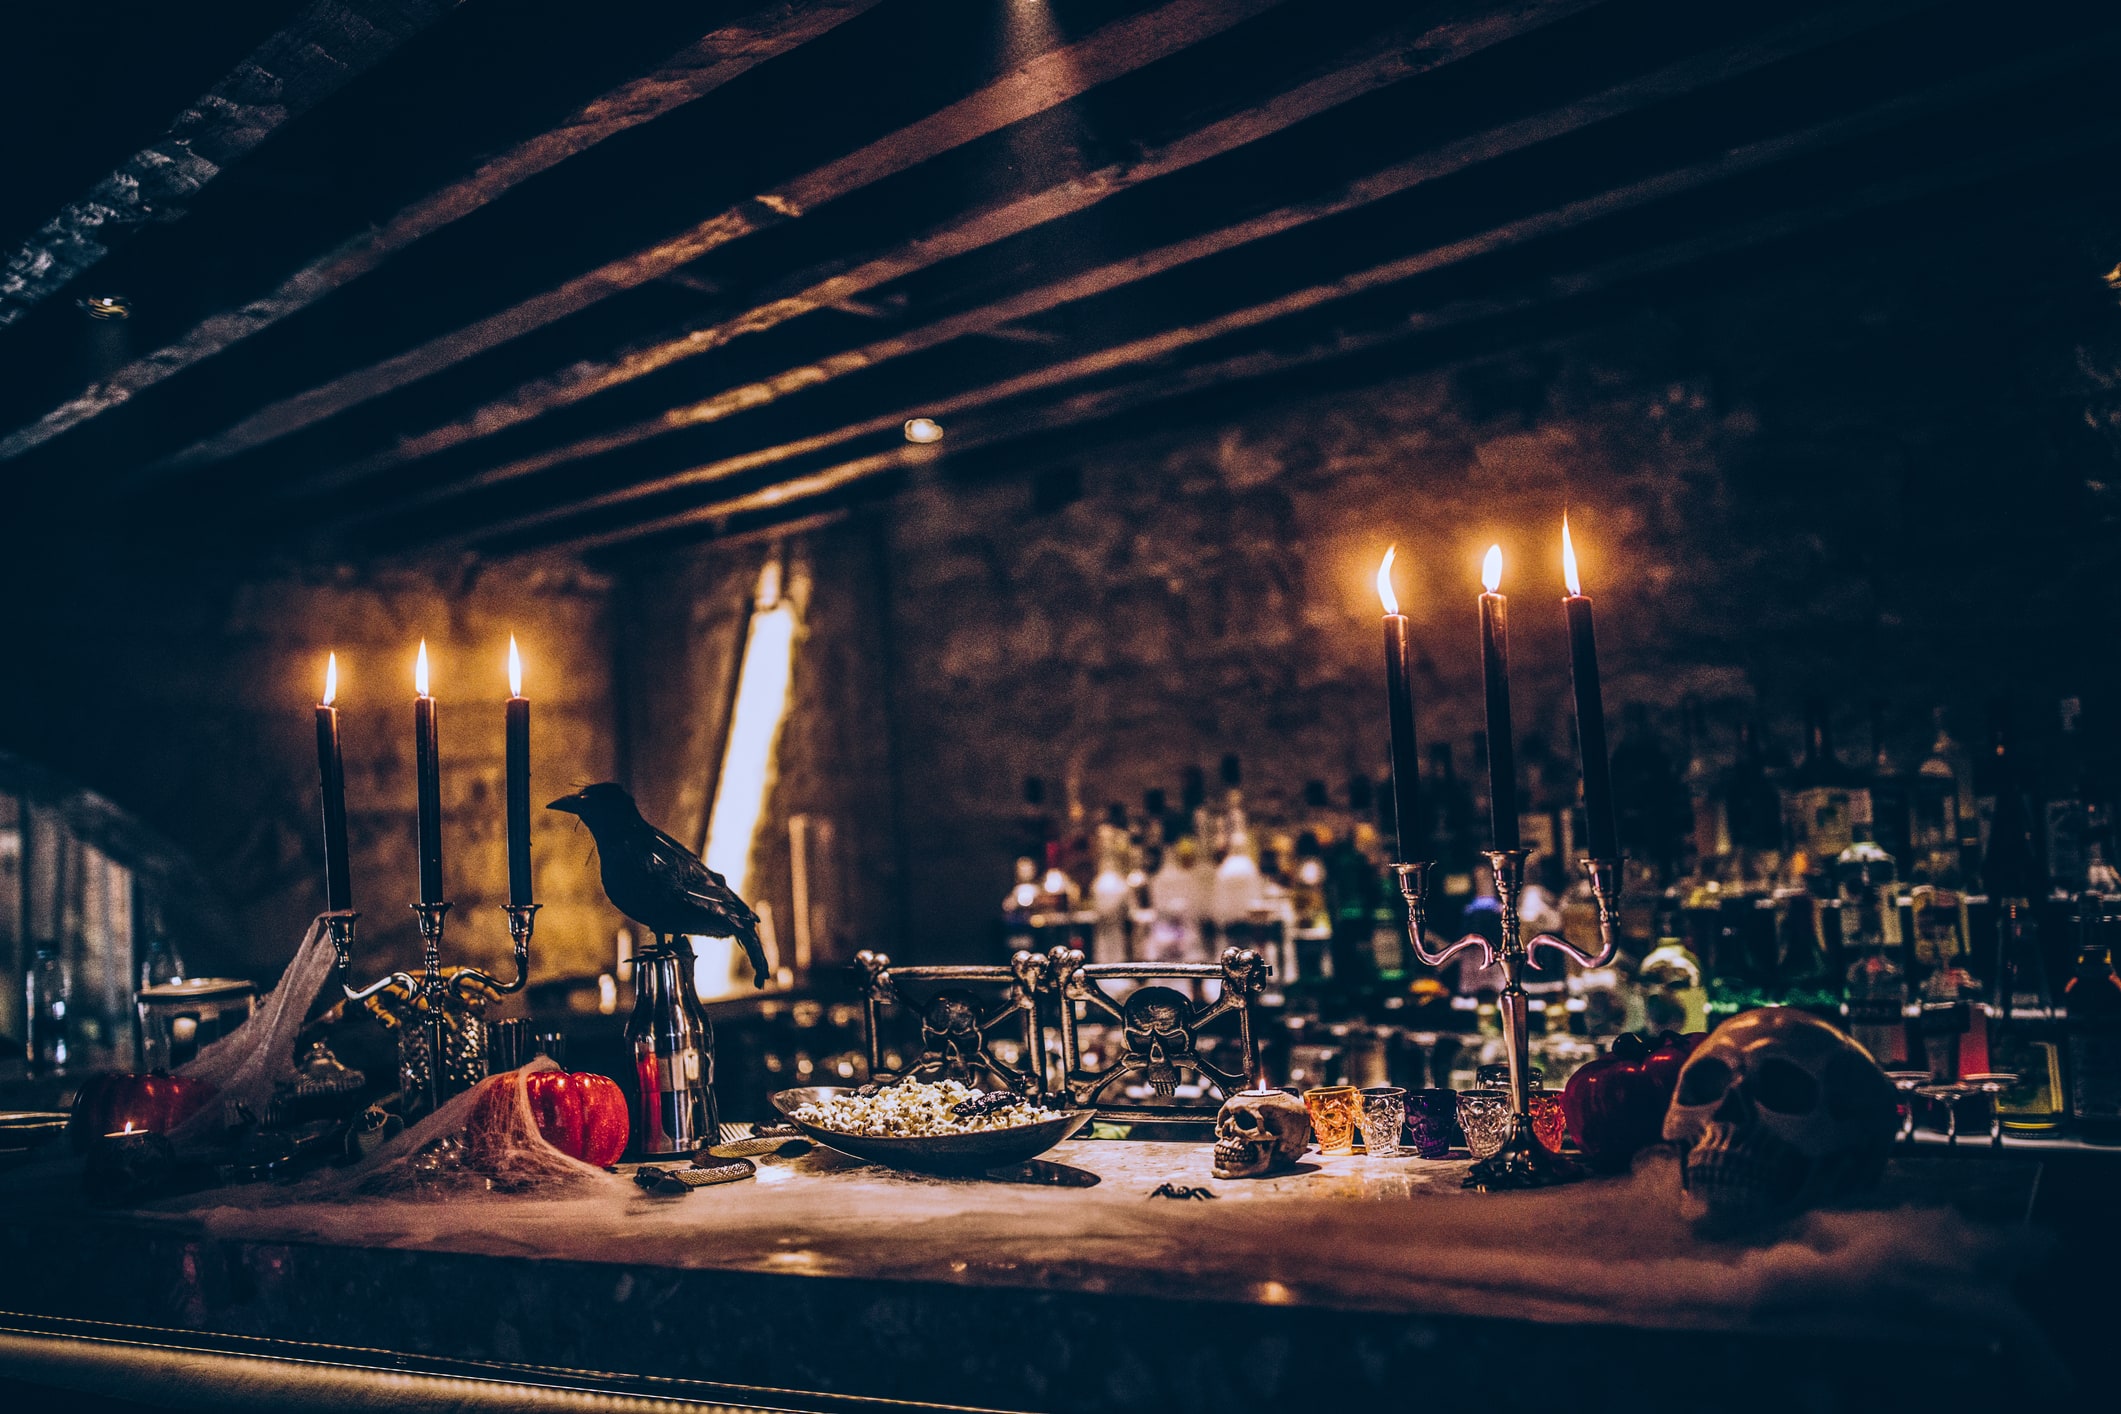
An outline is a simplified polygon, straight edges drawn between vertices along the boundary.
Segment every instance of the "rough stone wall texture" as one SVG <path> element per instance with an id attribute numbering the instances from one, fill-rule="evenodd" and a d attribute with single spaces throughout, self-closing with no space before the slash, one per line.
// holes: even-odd
<path id="1" fill-rule="evenodd" d="M 569 564 L 517 563 L 487 574 L 452 565 L 280 575 L 243 582 L 142 575 L 137 567 L 107 564 L 41 605 L 19 661 L 27 689 L 0 705 L 0 733 L 27 756 L 107 795 L 186 848 L 237 918 L 237 936 L 182 938 L 191 969 L 273 978 L 322 900 L 313 718 L 326 652 L 338 652 L 355 904 L 363 911 L 357 952 L 364 972 L 416 964 L 421 948 L 407 903 L 415 896 L 411 713 L 413 648 L 425 636 L 441 713 L 446 885 L 454 903 L 446 959 L 505 964 L 505 845 L 502 707 L 508 634 L 519 636 L 533 708 L 533 793 L 536 806 L 577 784 L 611 776 L 612 694 L 606 630 L 608 587 Z M 542 903 L 536 953 L 548 975 L 598 970 L 616 924 L 569 818 L 534 814 L 535 887 Z"/>
<path id="2" fill-rule="evenodd" d="M 2059 695 L 2082 694 L 2095 756 L 2110 757 L 2121 717 L 2111 648 L 2121 615 L 2115 497 L 2099 351 L 2118 346 L 2116 305 L 2102 280 L 2121 230 L 2031 223 L 2022 232 L 1828 258 L 1810 252 L 1729 292 L 1627 308 L 1587 332 L 1336 395 L 1237 413 L 1218 428 L 1090 451 L 1032 477 L 916 486 L 889 507 L 894 629 L 906 854 L 910 953 L 969 958 L 990 947 L 1026 774 L 1074 783 L 1091 809 L 1176 782 L 1181 768 L 1241 752 L 1253 796 L 1291 798 L 1306 779 L 1384 767 L 1375 568 L 1388 543 L 1398 544 L 1399 588 L 1422 652 L 1417 690 L 1424 739 L 1451 741 L 1466 775 L 1481 705 L 1474 612 L 1482 550 L 1501 542 L 1512 615 L 1517 730 L 1570 744 L 1557 531 L 1566 507 L 1598 611 L 1608 707 L 1617 728 L 1631 703 L 1676 751 L 1686 697 L 1708 709 L 1712 748 L 1728 755 L 1741 719 L 1759 719 L 1782 752 L 1794 752 L 1802 701 L 1815 693 L 1832 703 L 1844 756 L 1866 752 L 1869 704 L 1882 703 L 1888 748 L 1904 770 L 1928 748 L 1931 708 L 1942 705 L 1962 742 L 1982 740 L 1988 699 L 2008 698 L 2037 756 Z"/>

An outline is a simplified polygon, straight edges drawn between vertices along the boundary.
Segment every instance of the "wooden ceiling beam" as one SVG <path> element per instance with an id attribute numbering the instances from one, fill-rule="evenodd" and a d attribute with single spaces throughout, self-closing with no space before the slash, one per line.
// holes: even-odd
<path id="1" fill-rule="evenodd" d="M 1204 321 L 1069 359 L 959 397 L 923 400 L 920 410 L 937 417 L 1108 372 L 1113 367 L 1161 358 L 1194 344 L 1508 249 L 1803 154 L 1905 123 L 1926 112 L 2030 79 L 2058 64 L 2082 62 L 2082 50 L 2066 56 L 2054 54 L 1918 92 L 1663 173 Z M 642 440 L 641 428 L 653 435 L 723 419 L 880 363 L 1149 278 L 1199 258 L 1361 205 L 1463 167 L 1499 142 L 1494 132 L 1453 144 L 1352 184 L 1331 199 L 1287 208 L 994 302 L 957 316 L 735 388 L 650 421 L 490 470 L 468 481 L 383 505 L 366 506 L 347 525 L 369 524 Z M 781 449 L 766 449 L 639 482 L 509 521 L 495 533 L 666 494 L 756 468 Z M 1668 92 L 1685 76 L 1704 83 L 1706 60 L 1694 60 L 1499 131 L 1519 146 L 1562 129 L 1560 115 L 1613 114 Z M 1754 65 L 1770 61 L 1775 47 L 1765 37 L 1717 59 Z M 823 438 L 867 436 L 896 423 L 902 412 L 854 423 Z M 786 444 L 790 457 L 811 454 L 823 444 L 817 436 Z"/>
<path id="2" fill-rule="evenodd" d="M 1788 209 L 1698 237 L 1632 253 L 1570 274 L 1550 277 L 1506 296 L 1461 301 L 1356 333 L 1339 333 L 1293 349 L 1258 348 L 1109 388 L 1076 394 L 1026 412 L 992 415 L 951 430 L 950 455 L 1079 428 L 1186 395 L 1269 378 L 1402 342 L 1411 337 L 1521 314 L 1562 299 L 1584 297 L 1835 224 L 1868 211 L 1993 179 L 2032 164 L 2063 160 L 2121 143 L 2121 121 L 1943 166 L 1801 209 Z M 890 471 L 935 461 L 943 448 L 908 446 L 827 466 L 795 478 L 615 529 L 544 535 L 496 531 L 463 541 L 495 556 L 561 550 L 579 553 L 606 552 L 701 531 L 740 517 L 784 510 L 794 518 L 829 515 L 829 499 Z M 745 534 L 770 533 L 774 524 L 749 523 Z"/>
<path id="3" fill-rule="evenodd" d="M 748 306 L 677 336 L 640 344 L 603 360 L 583 360 L 519 386 L 448 422 L 287 488 L 296 495 L 326 490 L 486 437 L 823 308 L 867 312 L 858 295 L 1088 208 L 1104 200 L 1278 133 L 1331 109 L 1592 7 L 1605 0 L 1518 0 L 1500 9 L 1482 0 L 1442 17 L 1429 14 L 1398 27 L 1253 106 L 1101 167 L 1077 150 L 1062 175 L 1042 189 L 963 213 L 892 250 L 810 267 L 754 293 Z"/>
<path id="4" fill-rule="evenodd" d="M 877 141 L 717 213 L 671 238 L 654 243 L 457 330 L 259 409 L 216 435 L 202 439 L 148 467 L 136 481 L 155 480 L 249 451 L 424 378 L 664 275 L 731 241 L 801 218 L 807 211 L 1067 101 L 1113 78 L 1146 65 L 1263 13 L 1281 0 L 1168 0 L 1154 9 L 1110 23 L 1079 41 L 1048 50 L 964 97 Z"/>
<path id="5" fill-rule="evenodd" d="M 368 274 L 415 243 L 486 206 L 525 181 L 617 135 L 714 91 L 771 58 L 784 54 L 876 5 L 881 0 L 813 0 L 803 4 L 777 0 L 709 33 L 644 76 L 605 93 L 546 131 L 481 164 L 471 174 L 399 210 L 389 219 L 310 261 L 260 297 L 205 319 L 174 342 L 139 357 L 0 440 L 0 461 L 15 458 L 128 401 L 155 385 L 275 325 Z M 4 322 L 4 295 L 0 295 L 0 322 Z"/>
<path id="6" fill-rule="evenodd" d="M 200 190 L 289 121 L 303 115 L 454 9 L 461 0 L 318 0 L 254 50 L 214 88 L 176 116 L 161 139 L 138 152 L 44 224 L 0 265 L 0 330 L 13 323 L 37 303 L 83 274 L 141 226 L 179 220 Z"/>

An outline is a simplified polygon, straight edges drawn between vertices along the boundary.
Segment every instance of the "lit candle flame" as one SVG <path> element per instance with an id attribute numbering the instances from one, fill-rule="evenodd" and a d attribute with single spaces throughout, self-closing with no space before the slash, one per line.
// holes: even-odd
<path id="1" fill-rule="evenodd" d="M 1398 615 L 1399 608 L 1391 579 L 1391 571 L 1396 553 L 1396 545 L 1389 548 L 1380 566 L 1377 577 L 1377 589 L 1387 615 Z"/>
<path id="2" fill-rule="evenodd" d="M 329 707 L 335 704 L 337 681 L 336 653 L 332 652 L 328 656 L 324 687 L 320 705 Z"/>
<path id="3" fill-rule="evenodd" d="M 1573 597 L 1581 597 L 1582 593 L 1577 562 L 1565 514 L 1562 532 L 1562 559 L 1564 579 L 1569 595 Z"/>
<path id="4" fill-rule="evenodd" d="M 429 672 L 427 646 L 423 637 L 420 643 L 415 666 L 415 677 L 416 693 L 421 697 L 429 697 Z"/>
<path id="5" fill-rule="evenodd" d="M 1489 548 L 1483 561 L 1482 580 L 1486 592 L 1493 593 L 1498 591 L 1501 578 L 1502 564 L 1502 554 L 1500 546 L 1496 544 Z"/>
<path id="6" fill-rule="evenodd" d="M 509 649 L 508 667 L 511 696 L 517 698 L 522 697 L 522 664 L 515 636 L 511 634 Z"/>

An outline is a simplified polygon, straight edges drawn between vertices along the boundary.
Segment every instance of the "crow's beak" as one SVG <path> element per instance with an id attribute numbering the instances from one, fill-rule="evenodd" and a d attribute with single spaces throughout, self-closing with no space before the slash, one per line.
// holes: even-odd
<path id="1" fill-rule="evenodd" d="M 579 816 L 581 812 L 582 798 L 579 793 L 560 798 L 548 804 L 547 809 Z"/>

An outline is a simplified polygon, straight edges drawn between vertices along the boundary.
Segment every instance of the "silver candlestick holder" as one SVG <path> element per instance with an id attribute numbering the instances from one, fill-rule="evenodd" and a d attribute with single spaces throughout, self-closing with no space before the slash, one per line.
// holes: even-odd
<path id="1" fill-rule="evenodd" d="M 349 909 L 325 915 L 343 991 L 348 1001 L 365 1002 L 394 991 L 402 996 L 398 1018 L 401 1028 L 417 1024 L 418 1031 L 400 1036 L 401 1076 L 408 1100 L 428 1112 L 486 1075 L 483 1010 L 489 999 L 522 991 L 528 982 L 530 945 L 539 904 L 504 904 L 512 946 L 515 976 L 505 981 L 473 966 L 442 968 L 440 953 L 450 901 L 413 903 L 423 942 L 423 966 L 419 976 L 399 970 L 358 988 L 351 980 L 353 934 L 358 913 Z"/>
<path id="2" fill-rule="evenodd" d="M 1526 850 L 1484 851 L 1495 878 L 1501 923 L 1500 948 L 1478 933 L 1469 933 L 1439 951 L 1430 951 L 1425 936 L 1425 908 L 1429 890 L 1431 862 L 1395 864 L 1408 910 L 1408 938 L 1417 957 L 1428 966 L 1439 966 L 1460 953 L 1478 948 L 1482 956 L 1481 968 L 1500 966 L 1504 984 L 1497 1001 L 1508 1065 L 1510 1110 L 1507 1136 L 1498 1152 L 1473 1164 L 1464 1186 L 1486 1191 L 1534 1188 L 1569 1182 L 1584 1176 L 1580 1166 L 1540 1144 L 1532 1126 L 1528 999 L 1523 984 L 1524 969 L 1532 951 L 1548 947 L 1587 968 L 1606 966 L 1616 954 L 1619 934 L 1620 866 L 1618 859 L 1587 859 L 1582 862 L 1598 911 L 1601 946 L 1589 953 L 1559 935 L 1542 933 L 1523 939 L 1519 912 Z"/>

